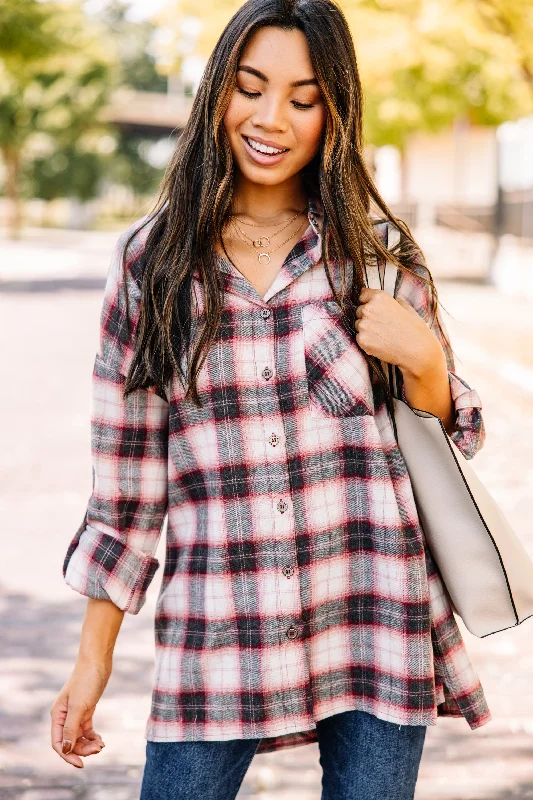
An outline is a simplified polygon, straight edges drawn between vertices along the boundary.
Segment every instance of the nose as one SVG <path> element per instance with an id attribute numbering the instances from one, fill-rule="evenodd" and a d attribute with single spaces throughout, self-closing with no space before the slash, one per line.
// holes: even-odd
<path id="1" fill-rule="evenodd" d="M 260 100 L 253 115 L 252 122 L 256 127 L 264 129 L 265 131 L 278 132 L 282 132 L 286 130 L 287 126 L 284 109 L 284 102 L 282 98 L 273 96 L 267 97 L 265 94 Z"/>

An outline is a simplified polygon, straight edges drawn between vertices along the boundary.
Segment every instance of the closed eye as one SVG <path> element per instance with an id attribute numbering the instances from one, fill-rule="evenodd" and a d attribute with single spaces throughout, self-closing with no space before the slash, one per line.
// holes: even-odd
<path id="1" fill-rule="evenodd" d="M 254 93 L 248 92 L 244 90 L 237 86 L 237 91 L 242 94 L 251 99 L 254 99 L 262 95 L 259 93 Z M 296 101 L 292 101 L 294 106 L 299 109 L 304 110 L 309 109 L 314 107 L 314 104 L 303 104 Z"/>

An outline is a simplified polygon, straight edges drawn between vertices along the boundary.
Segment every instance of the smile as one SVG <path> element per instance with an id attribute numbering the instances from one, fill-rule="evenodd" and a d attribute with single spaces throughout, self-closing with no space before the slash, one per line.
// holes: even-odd
<path id="1" fill-rule="evenodd" d="M 278 149 L 264 145 L 247 136 L 243 136 L 248 145 L 257 152 L 267 155 L 278 155 L 287 152 L 289 148 L 285 149 Z"/>

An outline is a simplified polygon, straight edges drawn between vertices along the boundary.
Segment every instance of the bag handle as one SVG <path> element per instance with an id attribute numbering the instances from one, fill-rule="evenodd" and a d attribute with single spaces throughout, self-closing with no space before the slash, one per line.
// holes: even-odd
<path id="1" fill-rule="evenodd" d="M 396 265 L 387 259 L 382 272 L 377 263 L 377 258 L 374 253 L 370 259 L 370 263 L 365 264 L 365 270 L 368 287 L 383 290 L 395 298 L 396 281 L 398 269 Z M 399 379 L 397 373 L 399 369 L 397 365 L 393 365 L 381 359 L 381 363 L 385 373 L 388 377 L 389 386 L 391 387 L 391 393 L 394 397 L 398 397 Z M 400 230 L 389 221 L 387 223 L 387 249 L 390 250 L 400 241 Z"/>

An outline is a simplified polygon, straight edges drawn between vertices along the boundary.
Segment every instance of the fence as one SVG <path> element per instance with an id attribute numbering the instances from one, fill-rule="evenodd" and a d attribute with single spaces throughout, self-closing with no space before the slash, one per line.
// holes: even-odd
<path id="1" fill-rule="evenodd" d="M 500 193 L 500 202 L 490 206 L 464 206 L 442 205 L 438 206 L 436 212 L 436 224 L 457 230 L 489 233 L 495 236 L 510 234 L 521 239 L 533 241 L 533 188 L 526 190 Z"/>

